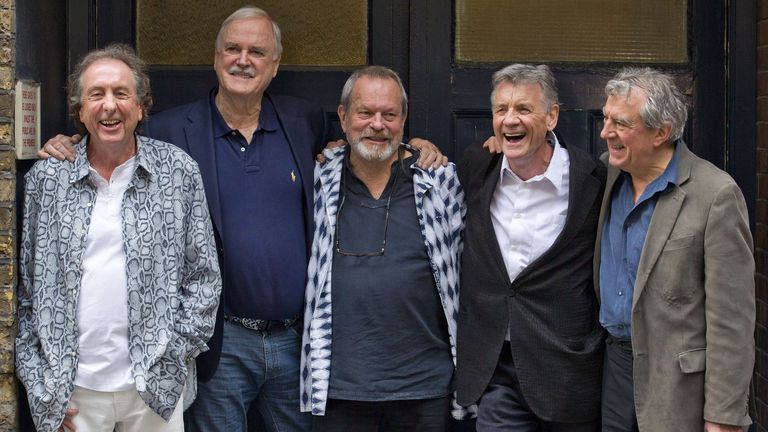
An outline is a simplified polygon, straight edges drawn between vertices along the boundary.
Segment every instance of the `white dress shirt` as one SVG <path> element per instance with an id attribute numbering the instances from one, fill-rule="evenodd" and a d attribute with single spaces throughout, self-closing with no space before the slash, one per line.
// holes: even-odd
<path id="1" fill-rule="evenodd" d="M 121 206 L 124 194 L 134 174 L 137 160 L 133 157 L 115 169 L 108 182 L 90 166 L 90 179 L 97 188 L 97 195 L 87 236 L 82 265 L 83 273 L 77 310 L 77 321 L 79 333 L 79 360 L 74 385 L 93 390 L 107 392 L 123 391 L 134 387 L 128 340 L 128 306 L 126 264 L 122 227 Z"/>
<path id="2" fill-rule="evenodd" d="M 554 134 L 550 133 L 548 138 L 549 144 L 554 147 L 552 158 L 545 172 L 524 181 L 511 170 L 507 158 L 503 157 L 500 179 L 493 196 L 490 207 L 491 218 L 494 230 L 510 281 L 514 281 L 521 271 L 550 248 L 562 230 L 567 216 L 569 193 L 569 153 L 558 143 Z"/>

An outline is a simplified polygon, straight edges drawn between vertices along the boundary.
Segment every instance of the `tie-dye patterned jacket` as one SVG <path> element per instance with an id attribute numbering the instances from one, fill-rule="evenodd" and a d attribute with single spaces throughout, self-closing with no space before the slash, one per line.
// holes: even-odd
<path id="1" fill-rule="evenodd" d="M 327 399 L 332 357 L 332 321 L 331 286 L 334 236 L 344 155 L 348 146 L 325 151 L 326 162 L 315 166 L 314 207 L 315 230 L 308 270 L 308 282 L 306 290 L 302 356 L 301 361 L 301 411 L 324 416 Z M 456 354 L 456 320 L 458 313 L 459 277 L 459 258 L 461 249 L 465 210 L 462 189 L 457 176 L 455 166 L 451 164 L 446 167 L 424 170 L 415 165 L 410 167 L 413 174 L 414 192 L 419 223 L 448 326 L 449 341 L 454 362 Z M 453 415 L 458 418 L 465 417 L 467 412 L 454 403 Z"/>
<path id="2" fill-rule="evenodd" d="M 129 349 L 136 388 L 147 405 L 165 419 L 169 418 L 182 395 L 191 359 L 207 349 L 206 343 L 212 334 L 221 287 L 221 280 L 213 234 L 199 170 L 191 158 L 175 146 L 137 135 L 137 167 L 123 200 L 121 209 L 128 284 Z M 36 163 L 26 176 L 23 230 L 20 261 L 19 314 L 16 353 L 17 374 L 27 390 L 30 408 L 37 431 L 55 431 L 61 424 L 73 390 L 78 361 L 77 303 L 82 275 L 81 266 L 92 210 L 98 192 L 89 179 L 89 166 L 86 157 L 86 137 L 77 147 L 77 157 L 73 163 L 51 159 Z"/>

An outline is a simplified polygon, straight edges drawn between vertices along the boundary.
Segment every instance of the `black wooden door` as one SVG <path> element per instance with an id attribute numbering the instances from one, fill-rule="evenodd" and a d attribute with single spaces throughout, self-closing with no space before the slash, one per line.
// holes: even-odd
<path id="1" fill-rule="evenodd" d="M 440 146 L 452 160 L 458 160 L 466 147 L 472 143 L 484 140 L 492 134 L 490 106 L 491 75 L 509 63 L 459 65 L 453 58 L 453 37 L 454 11 L 449 2 L 442 0 L 425 0 L 411 3 L 411 89 L 410 127 L 414 135 L 427 137 Z M 598 137 L 602 126 L 602 106 L 605 100 L 603 89 L 606 82 L 624 64 L 567 64 L 549 63 L 557 79 L 561 108 L 557 129 L 569 143 L 588 151 L 596 157 L 605 150 L 605 143 Z M 722 62 L 722 31 L 699 37 L 698 30 L 705 25 L 723 28 L 724 2 L 719 9 L 710 3 L 706 6 L 700 1 L 692 1 L 689 7 L 693 12 L 691 56 L 694 60 L 688 64 L 668 65 L 652 65 L 674 75 L 681 86 L 693 94 L 696 107 L 701 108 L 699 89 L 706 85 L 706 97 L 711 102 L 713 98 L 723 97 Z M 689 132 L 703 137 L 717 135 L 717 122 L 721 127 L 724 114 L 723 103 L 709 103 L 705 109 L 696 109 Z M 724 142 L 703 143 L 696 139 L 694 147 L 710 159 L 716 160 Z M 704 122 L 699 120 L 705 117 L 717 120 Z M 710 58 L 701 58 L 704 51 Z"/>
<path id="2" fill-rule="evenodd" d="M 754 226 L 755 174 L 755 25 L 756 0 L 736 2 L 724 0 L 689 0 L 687 13 L 688 45 L 688 62 L 681 64 L 649 64 L 674 76 L 679 86 L 690 98 L 690 114 L 685 136 L 686 142 L 695 153 L 708 160 L 734 177 L 744 193 Z M 474 142 L 483 141 L 492 134 L 490 107 L 491 75 L 508 63 L 472 65 L 457 64 L 453 57 L 455 2 L 447 0 L 421 0 L 409 3 L 409 89 L 410 99 L 409 122 L 411 136 L 425 137 L 436 143 L 451 160 L 458 161 L 466 147 Z M 625 63 L 550 63 L 558 83 L 561 108 L 557 129 L 570 144 L 586 150 L 597 158 L 605 149 L 605 143 L 598 137 L 602 126 L 602 109 L 605 99 L 603 88 L 608 79 L 622 67 Z"/>
<path id="3" fill-rule="evenodd" d="M 409 93 L 410 105 L 406 135 L 431 139 L 453 160 L 458 160 L 466 146 L 491 135 L 489 100 L 491 74 L 506 64 L 460 65 L 453 60 L 454 0 L 369 0 L 369 32 L 368 63 L 385 65 L 399 72 Z M 732 174 L 744 190 L 750 204 L 754 201 L 754 110 L 755 0 L 735 2 L 724 0 L 688 0 L 689 63 L 676 65 L 660 64 L 651 65 L 673 74 L 692 99 L 692 109 L 686 139 L 694 151 Z M 598 155 L 605 146 L 599 138 L 604 83 L 622 64 L 551 64 L 558 82 L 562 106 L 558 129 L 568 142 Z M 70 30 L 68 37 L 70 64 L 89 49 L 114 41 L 134 44 L 136 9 L 134 1 L 116 0 L 68 1 L 68 22 Z M 283 67 L 271 85 L 270 91 L 304 97 L 322 105 L 331 119 L 335 119 L 340 90 L 350 70 L 321 68 Z M 156 111 L 201 98 L 216 82 L 211 66 L 168 67 L 152 66 L 151 73 Z"/>
<path id="4" fill-rule="evenodd" d="M 408 89 L 409 41 L 409 0 L 369 0 L 369 39 L 367 56 L 368 64 L 384 65 L 397 71 Z M 137 17 L 135 1 L 113 0 L 92 0 L 92 2 L 75 2 L 77 11 L 70 20 L 70 27 L 96 29 L 89 32 L 81 32 L 75 36 L 70 53 L 72 58 L 78 58 L 88 50 L 97 46 L 102 47 L 115 40 L 135 46 Z M 298 96 L 315 102 L 321 105 L 335 126 L 337 138 L 342 136 L 336 113 L 342 87 L 353 68 L 306 67 L 281 65 L 279 72 L 268 88 L 270 92 Z M 166 66 L 149 64 L 149 71 L 154 99 L 153 111 L 157 112 L 205 97 L 210 89 L 217 84 L 212 65 L 192 66 Z M 284 45 L 290 44 L 291 40 L 283 40 Z"/>
<path id="5" fill-rule="evenodd" d="M 458 161 L 466 146 L 491 136 L 490 81 L 492 73 L 507 64 L 460 65 L 453 60 L 454 1 L 448 0 L 370 0 L 368 63 L 389 66 L 401 75 L 410 97 L 409 115 L 406 135 L 431 139 L 453 160 Z M 732 174 L 741 185 L 751 209 L 754 202 L 754 76 L 755 0 L 734 2 L 726 0 L 688 0 L 689 63 L 680 65 L 659 64 L 651 65 L 673 74 L 691 98 L 692 111 L 685 139 L 694 151 Z M 623 65 L 614 63 L 596 64 L 556 64 L 549 64 L 557 77 L 562 108 L 557 129 L 570 144 L 585 149 L 596 157 L 605 149 L 598 135 L 602 126 L 603 85 Z M 77 58 L 89 49 L 114 41 L 134 43 L 135 6 L 132 1 L 110 0 L 70 2 L 69 28 L 82 29 L 68 34 L 70 59 Z M 269 91 L 299 96 L 321 104 L 331 119 L 338 121 L 335 114 L 342 86 L 351 70 L 283 67 L 271 85 Z M 211 67 L 155 67 L 150 69 L 156 110 L 161 110 L 203 97 L 217 81 Z M 452 430 L 470 431 L 472 425 L 452 425 Z"/>

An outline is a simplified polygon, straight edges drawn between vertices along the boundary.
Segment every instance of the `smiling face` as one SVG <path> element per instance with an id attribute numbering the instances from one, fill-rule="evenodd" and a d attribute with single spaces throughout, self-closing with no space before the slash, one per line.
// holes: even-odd
<path id="1" fill-rule="evenodd" d="M 115 59 L 105 58 L 94 62 L 84 71 L 81 77 L 82 89 L 81 99 L 82 103 L 79 113 L 80 120 L 89 132 L 91 142 L 96 145 L 128 145 L 133 143 L 136 126 L 143 117 L 142 110 L 137 99 L 135 78 L 127 65 L 121 61 Z"/>
<path id="2" fill-rule="evenodd" d="M 493 128 L 495 137 L 502 147 L 503 152 L 509 163 L 511 169 L 522 178 L 530 177 L 529 170 L 541 171 L 536 167 L 547 166 L 551 149 L 546 140 L 547 132 L 556 126 L 560 107 L 554 103 L 548 110 L 544 100 L 541 86 L 537 83 L 520 83 L 502 82 L 495 89 L 492 100 L 493 122 Z"/>
<path id="3" fill-rule="evenodd" d="M 388 161 L 393 158 L 402 138 L 404 122 L 407 116 L 403 113 L 401 92 L 397 83 L 391 79 L 372 78 L 367 76 L 362 76 L 355 83 L 351 94 L 348 113 L 342 105 L 337 108 L 342 128 L 351 146 L 354 154 L 368 161 Z"/>
<path id="4" fill-rule="evenodd" d="M 266 17 L 255 17 L 233 21 L 227 25 L 222 34 L 220 46 L 217 46 L 214 63 L 214 67 L 219 83 L 219 91 L 223 94 L 230 97 L 240 97 L 259 96 L 263 93 L 277 73 L 280 59 L 276 58 L 275 43 L 271 22 Z"/>
<path id="5" fill-rule="evenodd" d="M 657 128 L 648 128 L 642 120 L 640 113 L 646 101 L 647 95 L 643 89 L 632 87 L 628 94 L 623 95 L 619 94 L 609 96 L 603 109 L 604 117 L 604 125 L 600 135 L 602 139 L 607 140 L 609 155 L 608 164 L 634 175 L 644 176 L 648 171 L 653 171 L 663 145 L 669 137 L 669 127 Z"/>

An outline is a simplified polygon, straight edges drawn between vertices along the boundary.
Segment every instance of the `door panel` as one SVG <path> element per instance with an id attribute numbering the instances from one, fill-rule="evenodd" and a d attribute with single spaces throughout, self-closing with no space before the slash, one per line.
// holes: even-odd
<path id="1" fill-rule="evenodd" d="M 458 161 L 466 147 L 476 142 L 483 142 L 491 133 L 490 93 L 491 89 L 491 77 L 494 72 L 515 61 L 480 64 L 457 62 L 453 56 L 456 50 L 453 45 L 456 31 L 451 32 L 455 23 L 454 10 L 445 6 L 445 1 L 435 0 L 411 3 L 411 99 L 411 135 L 427 137 L 438 145 L 453 160 Z M 601 110 L 605 99 L 603 89 L 606 82 L 624 63 L 590 63 L 574 64 L 569 56 L 569 63 L 548 62 L 557 80 L 561 110 L 557 130 L 569 144 L 584 149 L 597 158 L 605 149 L 605 144 L 598 136 L 603 123 Z M 683 89 L 692 89 L 691 64 L 652 64 L 673 75 Z M 503 34 L 496 43 L 508 43 Z M 523 55 L 530 50 L 522 49 Z M 649 63 L 644 58 L 642 64 Z"/>

